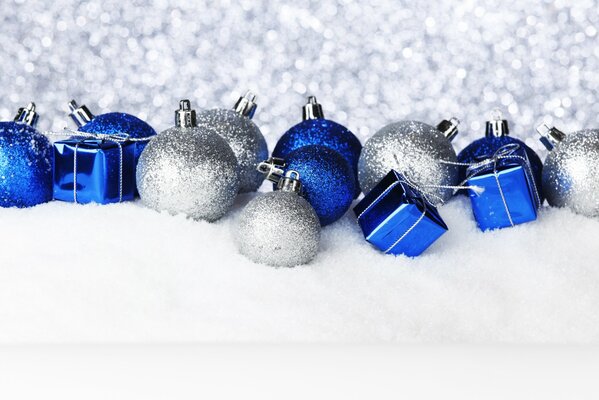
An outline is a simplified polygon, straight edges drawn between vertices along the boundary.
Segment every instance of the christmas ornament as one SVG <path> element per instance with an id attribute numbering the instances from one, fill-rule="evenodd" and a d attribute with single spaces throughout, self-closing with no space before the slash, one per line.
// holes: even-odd
<path id="1" fill-rule="evenodd" d="M 537 211 L 541 204 L 540 192 L 536 183 L 526 148 L 517 143 L 509 143 L 497 149 L 490 157 L 472 164 L 466 171 L 466 175 L 473 212 L 478 225 L 481 230 L 486 230 L 509 227 L 535 220 L 537 216 Z"/>
<path id="2" fill-rule="evenodd" d="M 52 147 L 48 139 L 34 128 L 38 119 L 34 103 L 30 103 L 26 108 L 20 108 L 13 122 L 0 122 L 0 207 L 29 207 L 52 200 Z"/>
<path id="3" fill-rule="evenodd" d="M 322 145 L 338 152 L 344 157 L 353 169 L 357 179 L 357 167 L 362 147 L 361 143 L 357 137 L 345 127 L 333 121 L 324 118 L 322 107 L 317 101 L 314 96 L 310 96 L 307 103 L 303 108 L 303 121 L 290 128 L 279 140 L 273 152 L 274 157 L 286 159 L 290 153 L 301 147 L 309 145 Z M 356 197 L 359 193 L 359 187 L 356 178 Z"/>
<path id="4" fill-rule="evenodd" d="M 436 208 L 416 186 L 396 171 L 392 170 L 353 208 L 366 240 L 385 253 L 390 254 L 402 254 L 412 257 L 418 256 L 448 230 L 447 226 L 441 218 Z"/>
<path id="5" fill-rule="evenodd" d="M 387 125 L 374 134 L 365 144 L 359 160 L 358 173 L 361 188 L 364 193 L 370 192 L 382 178 L 386 176 L 391 170 L 395 170 L 406 178 L 420 187 L 426 188 L 432 195 L 431 201 L 436 204 L 446 201 L 453 195 L 453 189 L 439 186 L 456 186 L 459 181 L 459 167 L 448 163 L 457 161 L 456 154 L 450 142 L 457 133 L 458 120 L 453 118 L 441 122 L 436 128 L 418 121 L 401 121 Z"/>
<path id="6" fill-rule="evenodd" d="M 256 191 L 261 184 L 264 178 L 256 169 L 259 163 L 268 157 L 268 150 L 266 142 L 259 128 L 251 121 L 256 109 L 255 95 L 249 91 L 240 98 L 232 110 L 222 109 L 207 110 L 198 112 L 197 117 L 197 127 L 218 134 L 226 140 L 235 154 L 239 164 L 240 172 L 240 192 L 247 192 Z"/>
<path id="7" fill-rule="evenodd" d="M 83 204 L 93 202 L 100 204 L 105 204 L 133 200 L 135 196 L 135 175 L 136 171 L 135 156 L 136 144 L 127 140 L 126 136 L 80 133 L 75 133 L 70 139 L 54 142 L 54 183 L 53 187 L 54 199 Z"/>
<path id="8" fill-rule="evenodd" d="M 486 128 L 485 137 L 476 140 L 466 147 L 459 153 L 457 158 L 459 162 L 471 164 L 486 159 L 491 158 L 496 151 L 506 145 L 511 144 L 516 144 L 525 151 L 530 164 L 537 187 L 541 188 L 542 162 L 537 154 L 521 140 L 509 135 L 509 130 L 508 121 L 502 118 L 502 114 L 500 110 L 496 109 L 492 111 L 492 119 L 486 122 Z M 460 181 L 464 181 L 466 174 L 466 166 L 460 168 Z"/>
<path id="9" fill-rule="evenodd" d="M 207 130 L 196 126 L 196 112 L 191 109 L 189 100 L 181 100 L 179 110 L 175 111 L 175 126 L 164 131 L 150 141 L 140 157 L 137 169 L 137 186 L 142 202 L 149 207 L 158 211 L 164 210 L 170 213 L 183 213 L 195 219 L 214 221 L 223 216 L 232 205 L 239 189 L 239 177 L 237 161 L 232 150 L 223 138 Z"/>
<path id="10" fill-rule="evenodd" d="M 320 237 L 320 226 L 318 218 L 315 212 L 308 202 L 300 195 L 302 188 L 300 181 L 300 176 L 296 171 L 288 170 L 278 183 L 276 191 L 260 195 L 251 200 L 241 212 L 235 232 L 235 241 L 240 253 L 257 263 L 280 267 L 292 267 L 310 262 L 316 255 L 318 250 Z"/>
<path id="11" fill-rule="evenodd" d="M 560 207 L 568 207 L 576 212 L 586 216 L 595 217 L 599 216 L 599 130 L 586 129 L 567 135 L 555 128 L 550 128 L 543 123 L 536 129 L 541 136 L 541 141 L 550 152 L 547 157 L 543 168 L 542 180 L 543 192 L 551 206 Z"/>
<path id="12" fill-rule="evenodd" d="M 336 221 L 344 215 L 351 205 L 355 191 L 355 176 L 352 168 L 340 154 L 329 148 L 318 145 L 310 145 L 299 148 L 290 153 L 284 161 L 284 165 L 278 165 L 286 170 L 296 170 L 302 178 L 305 199 L 311 204 L 319 218 L 321 225 L 325 226 Z M 275 158 L 271 160 L 282 160 Z"/>
<path id="13" fill-rule="evenodd" d="M 156 135 L 155 130 L 145 122 L 134 116 L 126 113 L 112 112 L 94 116 L 85 105 L 78 106 L 74 99 L 68 104 L 71 112 L 69 115 L 77 126 L 79 131 L 88 133 L 103 134 L 125 134 L 132 138 L 147 138 Z M 136 152 L 135 157 L 136 163 L 147 142 L 141 141 L 136 143 Z"/>

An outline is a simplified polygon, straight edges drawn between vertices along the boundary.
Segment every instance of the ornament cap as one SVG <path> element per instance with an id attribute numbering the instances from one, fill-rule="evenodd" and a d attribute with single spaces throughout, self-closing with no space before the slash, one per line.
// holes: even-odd
<path id="1" fill-rule="evenodd" d="M 36 109 L 35 103 L 31 102 L 25 107 L 19 108 L 14 120 L 16 122 L 28 125 L 28 126 L 35 127 L 37 124 L 39 117 L 38 113 L 34 110 Z"/>
<path id="2" fill-rule="evenodd" d="M 324 115 L 322 107 L 317 101 L 315 96 L 308 96 L 307 103 L 303 106 L 302 113 L 302 117 L 304 121 L 306 120 L 323 119 Z"/>
<path id="3" fill-rule="evenodd" d="M 455 117 L 453 117 L 448 120 L 443 120 L 437 125 L 437 129 L 442 132 L 445 137 L 450 141 L 451 141 L 457 136 L 458 132 L 458 126 L 461 122 Z"/>
<path id="4" fill-rule="evenodd" d="M 88 108 L 84 105 L 79 106 L 75 100 L 71 100 L 68 106 L 71 111 L 69 115 L 78 127 L 80 127 L 86 124 L 92 120 L 94 116 Z"/>
<path id="5" fill-rule="evenodd" d="M 259 163 L 257 167 L 258 171 L 266 175 L 266 179 L 270 181 L 278 184 L 284 174 L 285 161 L 281 158 L 271 157 L 265 161 Z"/>
<path id="6" fill-rule="evenodd" d="M 554 146 L 563 140 L 567 136 L 563 132 L 554 127 L 550 128 L 547 124 L 541 123 L 536 129 L 538 133 L 541 137 L 539 139 L 544 146 L 550 151 L 554 148 Z"/>
<path id="7" fill-rule="evenodd" d="M 191 108 L 191 104 L 188 99 L 184 99 L 179 102 L 179 109 L 175 111 L 175 127 L 190 128 L 197 126 L 196 119 L 196 111 Z"/>
<path id="8" fill-rule="evenodd" d="M 300 173 L 294 170 L 288 170 L 284 175 L 279 181 L 277 185 L 277 190 L 287 192 L 292 192 L 297 194 L 301 194 L 302 190 L 302 185 L 300 179 Z"/>
<path id="9" fill-rule="evenodd" d="M 255 113 L 257 106 L 256 101 L 256 95 L 252 91 L 248 90 L 245 95 L 241 96 L 238 100 L 233 108 L 236 112 L 243 116 L 245 116 L 252 119 Z"/>
<path id="10" fill-rule="evenodd" d="M 498 109 L 494 109 L 491 114 L 492 119 L 486 122 L 485 137 L 501 137 L 509 135 L 509 128 L 507 120 L 502 118 L 502 112 Z"/>

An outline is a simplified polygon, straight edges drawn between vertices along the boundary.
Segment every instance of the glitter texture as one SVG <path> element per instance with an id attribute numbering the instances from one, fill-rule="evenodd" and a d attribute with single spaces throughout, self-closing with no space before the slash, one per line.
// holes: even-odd
<path id="1" fill-rule="evenodd" d="M 358 138 L 345 127 L 333 121 L 325 119 L 314 119 L 303 121 L 289 129 L 279 140 L 273 152 L 273 156 L 285 159 L 293 151 L 301 147 L 309 145 L 321 145 L 336 151 L 342 155 L 352 167 L 357 179 L 357 166 L 362 146 Z M 359 195 L 359 184 L 356 191 Z"/>
<path id="2" fill-rule="evenodd" d="M 258 172 L 256 168 L 259 162 L 263 161 L 268 158 L 268 150 L 266 142 L 259 128 L 254 124 L 250 118 L 241 115 L 233 110 L 220 109 L 201 111 L 197 113 L 197 126 L 211 132 L 219 135 L 225 139 L 235 154 L 239 164 L 240 182 L 240 192 L 245 192 L 256 191 L 264 179 L 264 175 Z"/>
<path id="3" fill-rule="evenodd" d="M 259 195 L 247 204 L 239 217 L 234 234 L 236 244 L 240 252 L 254 262 L 273 266 L 290 267 L 308 263 L 316 256 L 318 250 L 320 238 L 320 226 L 317 215 L 305 199 L 293 192 L 276 191 Z"/>
<path id="4" fill-rule="evenodd" d="M 95 116 L 92 120 L 77 129 L 82 132 L 108 134 L 127 134 L 133 138 L 143 138 L 156 135 L 155 130 L 145 122 L 135 116 L 125 113 L 112 112 Z M 136 152 L 135 156 L 137 161 L 143 150 L 147 144 L 146 142 L 136 142 Z"/>
<path id="5" fill-rule="evenodd" d="M 453 189 L 429 187 L 443 185 L 453 186 L 459 184 L 459 169 L 456 165 L 441 164 L 440 160 L 452 162 L 458 161 L 455 152 L 449 140 L 439 131 L 435 127 L 416 121 L 401 121 L 385 126 L 369 139 L 364 146 L 359 162 L 359 170 L 358 175 L 361 187 L 364 193 L 368 193 L 375 185 L 393 169 L 427 192 L 433 194 L 429 199 L 434 204 L 449 200 L 453 193 Z"/>
<path id="6" fill-rule="evenodd" d="M 599 130 L 583 130 L 568 135 L 550 152 L 545 161 L 543 172 L 543 191 L 550 205 L 558 207 L 568 207 L 578 213 L 592 217 L 599 217 Z"/>
<path id="7" fill-rule="evenodd" d="M 228 2 L 157 0 L 84 2 L 4 0 L 2 7 L 0 41 L 3 45 L 0 120 L 8 120 L 19 106 L 33 100 L 46 112 L 39 129 L 60 131 L 67 122 L 64 105 L 70 98 L 86 99 L 88 106 L 99 114 L 116 110 L 131 112 L 160 130 L 170 127 L 170 118 L 165 118 L 164 109 L 186 97 L 205 109 L 215 104 L 233 104 L 242 93 L 235 88 L 249 88 L 260 96 L 260 111 L 255 118 L 272 149 L 280 135 L 297 122 L 298 104 L 310 93 L 326 100 L 326 117 L 343 123 L 364 141 L 384 124 L 403 119 L 436 121 L 453 114 L 463 122 L 454 144 L 459 150 L 477 138 L 488 109 L 498 106 L 506 110 L 514 131 L 531 133 L 524 141 L 535 150 L 543 150 L 531 129 L 543 122 L 553 125 L 557 120 L 566 132 L 599 125 L 599 105 L 595 91 L 599 84 L 599 53 L 597 49 L 599 18 L 597 0 L 547 2 L 478 0 L 462 2 L 394 2 L 375 0 L 366 2 L 328 1 L 244 1 L 235 6 Z"/>
<path id="8" fill-rule="evenodd" d="M 191 128 L 173 127 L 161 133 L 150 141 L 141 155 L 137 168 L 137 186 L 142 202 L 149 207 L 158 211 L 165 210 L 172 214 L 183 213 L 192 218 L 213 221 L 223 216 L 232 205 L 239 189 L 239 180 L 237 160 L 231 149 L 223 138 L 197 127 Z"/>
<path id="9" fill-rule="evenodd" d="M 28 125 L 14 122 L 0 122 L 0 207 L 29 207 L 52 200 L 52 161 L 53 151 L 50 143 L 47 138 Z"/>
<path id="10" fill-rule="evenodd" d="M 541 160 L 534 150 L 533 150 L 520 140 L 511 136 L 503 136 L 499 137 L 484 137 L 475 141 L 462 150 L 458 155 L 458 161 L 464 163 L 474 163 L 492 157 L 498 149 L 508 144 L 517 144 L 524 149 L 529 160 L 530 165 L 537 188 L 541 188 L 541 177 L 543 165 Z M 467 167 L 460 167 L 460 182 L 465 179 Z M 460 191 L 465 194 L 465 191 Z"/>
<path id="11" fill-rule="evenodd" d="M 330 224 L 342 217 L 351 205 L 355 191 L 355 176 L 350 165 L 339 153 L 324 146 L 312 145 L 302 147 L 289 154 L 285 161 L 287 170 L 296 170 L 300 175 L 305 197 L 315 210 L 322 226 Z"/>

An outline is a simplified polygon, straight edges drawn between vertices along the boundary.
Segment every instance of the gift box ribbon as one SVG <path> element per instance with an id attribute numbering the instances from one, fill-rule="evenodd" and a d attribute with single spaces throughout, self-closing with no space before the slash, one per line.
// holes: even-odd
<path id="1" fill-rule="evenodd" d="M 469 164 L 467 163 L 454 163 L 469 167 L 466 169 L 466 179 L 464 183 L 469 179 L 482 173 L 487 173 L 492 172 L 497 184 L 498 190 L 502 200 L 504 208 L 511 226 L 515 226 L 499 178 L 500 169 L 507 167 L 511 167 L 522 166 L 525 170 L 525 177 L 529 186 L 532 190 L 534 196 L 533 200 L 537 209 L 540 207 L 541 201 L 537 186 L 534 181 L 531 167 L 527 156 L 525 152 L 520 150 L 521 146 L 515 143 L 511 143 L 503 146 L 496 151 L 493 156 L 479 162 Z"/>

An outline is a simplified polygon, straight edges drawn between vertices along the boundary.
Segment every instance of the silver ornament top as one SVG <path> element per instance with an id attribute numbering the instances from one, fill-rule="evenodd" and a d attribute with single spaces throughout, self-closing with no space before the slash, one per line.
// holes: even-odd
<path id="1" fill-rule="evenodd" d="M 259 163 L 256 169 L 261 173 L 266 175 L 266 179 L 274 183 L 278 183 L 284 174 L 285 161 L 281 158 L 271 157 L 266 160 Z"/>
<path id="2" fill-rule="evenodd" d="M 84 105 L 79 106 L 75 100 L 71 100 L 68 106 L 71 111 L 69 115 L 74 122 L 75 122 L 78 127 L 80 127 L 84 125 L 92 120 L 94 116 L 88 108 Z"/>
<path id="3" fill-rule="evenodd" d="M 191 128 L 197 126 L 196 119 L 196 111 L 193 109 L 191 109 L 190 101 L 186 99 L 179 101 L 179 109 L 175 111 L 175 126 L 183 128 Z"/>
<path id="4" fill-rule="evenodd" d="M 485 137 L 500 137 L 509 135 L 509 129 L 507 120 L 502 118 L 502 112 L 497 108 L 492 111 L 491 116 L 492 119 L 486 122 Z"/>
<path id="5" fill-rule="evenodd" d="M 39 116 L 35 109 L 36 108 L 35 103 L 31 102 L 25 107 L 19 108 L 17 113 L 15 117 L 14 116 L 14 121 L 20 123 L 25 124 L 32 127 L 36 127 L 39 117 Z"/>
<path id="6" fill-rule="evenodd" d="M 307 102 L 302 109 L 302 120 L 324 119 L 324 115 L 322 107 L 317 101 L 315 96 L 309 96 Z"/>
<path id="7" fill-rule="evenodd" d="M 545 123 L 539 125 L 536 129 L 540 136 L 540 141 L 549 151 L 553 150 L 554 146 L 565 139 L 566 135 L 555 127 L 549 128 Z"/>
<path id="8" fill-rule="evenodd" d="M 233 110 L 240 114 L 240 115 L 245 116 L 251 119 L 254 115 L 257 107 L 256 101 L 256 96 L 253 92 L 248 90 L 245 95 L 241 96 L 238 100 L 233 108 Z"/>
<path id="9" fill-rule="evenodd" d="M 448 120 L 443 120 L 437 125 L 437 129 L 450 141 L 451 141 L 457 136 L 458 132 L 458 126 L 460 123 L 459 119 L 453 117 Z"/>
<path id="10" fill-rule="evenodd" d="M 293 170 L 288 170 L 285 174 L 279 181 L 277 185 L 277 190 L 287 192 L 292 192 L 301 195 L 302 191 L 302 185 L 300 179 L 300 175 L 297 171 Z"/>

